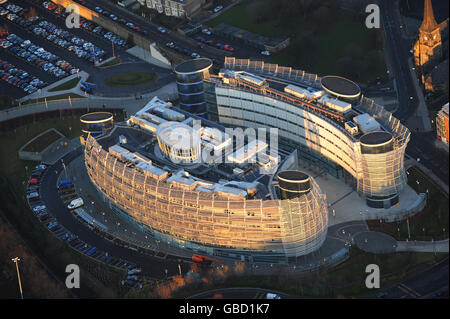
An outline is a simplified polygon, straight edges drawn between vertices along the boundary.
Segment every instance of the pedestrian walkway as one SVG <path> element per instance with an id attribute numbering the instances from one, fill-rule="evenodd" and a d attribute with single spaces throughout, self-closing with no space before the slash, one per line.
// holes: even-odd
<path id="1" fill-rule="evenodd" d="M 425 102 L 424 96 L 415 72 L 413 63 L 412 58 L 408 58 L 408 64 L 410 73 L 415 90 L 418 97 L 416 113 L 415 111 L 414 115 L 408 120 L 407 126 L 412 130 L 423 132 L 428 132 L 432 130 L 431 123 L 427 106 Z"/>
<path id="2" fill-rule="evenodd" d="M 397 247 L 396 251 L 399 252 L 403 251 L 422 252 L 449 252 L 449 239 L 438 241 L 397 241 Z"/>
<path id="3" fill-rule="evenodd" d="M 77 74 L 74 74 L 53 83 L 44 88 L 40 89 L 33 93 L 25 96 L 17 100 L 20 103 L 22 103 L 29 100 L 47 98 L 54 96 L 69 94 L 70 93 L 82 96 L 85 94 L 80 88 L 81 82 L 86 81 L 89 77 L 89 73 L 82 71 Z M 73 79 L 79 77 L 80 79 L 77 85 L 73 88 L 67 90 L 49 91 L 50 90 Z"/>
<path id="4" fill-rule="evenodd" d="M 102 108 L 105 106 L 111 109 L 123 109 L 129 114 L 133 114 L 143 107 L 151 99 L 156 96 L 164 100 L 176 99 L 178 97 L 176 83 L 172 82 L 153 92 L 141 95 L 138 100 L 134 97 L 100 97 L 92 95 L 87 95 L 87 98 L 83 98 L 73 99 L 67 98 L 56 100 L 25 105 L 0 111 L 0 122 L 9 120 L 35 113 L 65 109 L 78 108 L 85 109 L 89 112 L 89 108 Z"/>

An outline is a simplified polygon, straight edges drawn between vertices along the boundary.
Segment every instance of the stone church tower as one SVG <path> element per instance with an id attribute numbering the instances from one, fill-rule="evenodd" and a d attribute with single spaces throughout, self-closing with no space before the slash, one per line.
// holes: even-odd
<path id="1" fill-rule="evenodd" d="M 421 66 L 424 71 L 432 64 L 439 61 L 442 56 L 442 48 L 441 29 L 435 19 L 431 2 L 431 0 L 425 0 L 424 11 L 424 18 L 421 26 L 419 30 L 419 36 L 417 41 L 414 46 L 414 60 L 416 66 Z"/>

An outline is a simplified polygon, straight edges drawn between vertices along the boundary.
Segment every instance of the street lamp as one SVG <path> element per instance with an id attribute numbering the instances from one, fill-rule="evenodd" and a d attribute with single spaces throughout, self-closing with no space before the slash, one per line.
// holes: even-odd
<path id="1" fill-rule="evenodd" d="M 18 257 L 16 257 L 11 260 L 16 264 L 16 268 L 18 279 L 19 286 L 21 297 L 22 300 L 23 298 L 23 293 L 21 283 L 20 275 L 18 265 L 19 260 L 20 262 L 20 258 Z"/>

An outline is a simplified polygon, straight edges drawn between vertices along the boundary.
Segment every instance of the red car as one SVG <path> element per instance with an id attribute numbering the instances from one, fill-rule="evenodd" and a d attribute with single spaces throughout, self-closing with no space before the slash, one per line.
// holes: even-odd
<path id="1" fill-rule="evenodd" d="M 49 5 L 48 10 L 52 11 L 56 9 L 57 7 L 58 6 L 54 4 L 50 6 Z"/>
<path id="2" fill-rule="evenodd" d="M 233 52 L 234 50 L 234 48 L 228 45 L 224 45 L 224 49 L 230 52 Z"/>
<path id="3" fill-rule="evenodd" d="M 38 180 L 35 178 L 34 178 L 28 181 L 29 186 L 30 185 L 37 185 L 38 184 Z"/>

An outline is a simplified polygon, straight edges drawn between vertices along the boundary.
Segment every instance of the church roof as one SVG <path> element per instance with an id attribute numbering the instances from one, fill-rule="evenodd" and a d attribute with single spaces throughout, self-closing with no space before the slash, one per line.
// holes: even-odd
<path id="1" fill-rule="evenodd" d="M 437 85 L 448 82 L 449 80 L 449 61 L 448 59 L 435 66 L 433 69 L 430 73 L 431 80 L 433 85 Z"/>
<path id="2" fill-rule="evenodd" d="M 425 0 L 424 9 L 424 18 L 421 27 L 420 26 L 421 31 L 430 32 L 438 28 L 439 27 L 435 19 L 433 10 L 431 0 Z"/>

